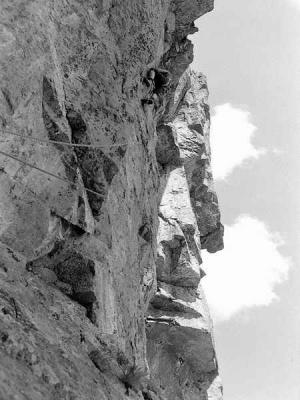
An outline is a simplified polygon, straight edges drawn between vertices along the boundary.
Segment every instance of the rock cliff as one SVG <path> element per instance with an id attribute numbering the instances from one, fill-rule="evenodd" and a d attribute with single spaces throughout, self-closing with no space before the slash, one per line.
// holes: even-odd
<path id="1" fill-rule="evenodd" d="M 2 0 L 0 7 L 0 346 L 0 399 L 100 400 L 142 399 L 163 400 L 222 399 L 210 317 L 200 282 L 202 277 L 200 248 L 213 252 L 221 250 L 223 232 L 210 166 L 208 94 L 205 77 L 187 70 L 192 58 L 192 45 L 187 36 L 196 31 L 194 20 L 213 8 L 213 0 L 58 0 Z"/>

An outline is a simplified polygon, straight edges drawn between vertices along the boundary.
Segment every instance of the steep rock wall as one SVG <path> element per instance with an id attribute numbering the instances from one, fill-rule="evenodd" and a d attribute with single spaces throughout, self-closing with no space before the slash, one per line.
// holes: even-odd
<path id="1" fill-rule="evenodd" d="M 197 287 L 201 277 L 200 246 L 216 252 L 221 246 L 222 229 L 208 166 L 209 155 L 208 142 L 209 116 L 205 90 L 199 85 L 203 78 L 184 73 L 192 59 L 192 46 L 186 35 L 195 31 L 193 21 L 212 8 L 212 1 L 87 0 L 83 3 L 76 0 L 2 0 L 0 7 L 0 125 L 0 220 L 1 263 L 0 268 L 0 399 L 75 399 L 176 398 L 168 388 L 173 382 L 158 382 L 157 375 L 164 365 L 176 371 L 177 350 L 160 363 L 155 358 L 158 353 L 152 349 L 159 335 L 171 335 L 174 343 L 186 341 L 190 352 L 197 348 L 198 356 L 188 358 L 186 375 L 192 390 L 176 394 L 177 398 L 193 399 L 197 390 L 207 396 L 217 374 L 210 324 L 205 304 Z M 165 315 L 164 305 L 171 295 L 180 306 L 167 311 L 175 325 L 163 324 L 154 319 Z M 167 84 L 149 80 L 149 70 L 159 68 L 169 71 Z M 193 327 L 185 322 L 192 317 Z M 148 335 L 146 339 L 145 313 Z"/>
<path id="2" fill-rule="evenodd" d="M 200 266 L 202 262 L 200 252 L 201 247 L 213 252 L 223 249 L 223 228 L 221 224 L 217 198 L 214 191 L 210 163 L 209 129 L 210 125 L 209 108 L 207 102 L 208 93 L 205 77 L 189 71 L 182 76 L 175 94 L 175 98 L 180 98 L 176 111 L 171 122 L 158 126 L 157 159 L 160 166 L 161 183 L 163 194 L 159 209 L 158 254 L 156 263 L 158 290 L 151 300 L 148 310 L 147 329 L 147 353 L 152 374 L 152 380 L 157 391 L 170 399 L 193 399 L 204 400 L 208 398 L 221 399 L 222 390 L 218 376 L 218 368 L 213 339 L 212 324 L 204 294 L 199 282 L 204 274 Z"/>

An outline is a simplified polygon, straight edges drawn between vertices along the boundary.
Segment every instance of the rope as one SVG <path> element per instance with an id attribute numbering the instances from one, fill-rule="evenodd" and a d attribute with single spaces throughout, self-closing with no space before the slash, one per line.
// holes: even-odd
<path id="1" fill-rule="evenodd" d="M 95 148 L 117 147 L 123 146 L 127 146 L 128 145 L 124 143 L 122 144 L 100 145 L 82 144 L 76 144 L 67 142 L 51 140 L 47 140 L 33 137 L 29 136 L 23 135 L 9 131 L 7 131 L 2 133 L 7 133 L 25 139 L 31 140 L 31 141 L 44 143 L 51 144 L 51 143 L 73 147 Z"/>
<path id="2" fill-rule="evenodd" d="M 3 156 L 8 157 L 17 161 L 21 163 L 39 171 L 50 176 L 60 180 L 64 182 L 69 184 L 73 187 L 77 185 L 71 181 L 61 177 L 43 169 L 38 167 L 33 164 L 27 162 L 14 156 L 0 150 L 0 154 L 5 155 Z M 87 188 L 83 185 L 82 186 L 86 191 L 91 193 L 102 197 L 103 199 L 103 195 L 97 192 Z"/>

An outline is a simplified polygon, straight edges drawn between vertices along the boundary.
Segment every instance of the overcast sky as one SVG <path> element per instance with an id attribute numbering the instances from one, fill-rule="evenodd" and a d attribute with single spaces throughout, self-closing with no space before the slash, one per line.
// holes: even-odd
<path id="1" fill-rule="evenodd" d="M 299 255 L 300 195 L 299 185 L 300 163 L 300 0 L 215 0 L 215 11 L 198 20 L 199 33 L 192 37 L 195 47 L 195 57 L 193 68 L 205 73 L 208 78 L 212 116 L 211 138 L 213 155 L 213 167 L 225 230 L 225 251 L 212 255 L 203 255 L 207 276 L 203 281 L 215 322 L 215 331 L 220 370 L 223 379 L 225 400 L 300 400 L 300 259 Z"/>

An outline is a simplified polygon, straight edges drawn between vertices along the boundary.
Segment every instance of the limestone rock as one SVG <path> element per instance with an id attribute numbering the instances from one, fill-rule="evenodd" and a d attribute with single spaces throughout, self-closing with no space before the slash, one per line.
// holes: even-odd
<path id="1" fill-rule="evenodd" d="M 204 77 L 185 72 L 192 59 L 192 46 L 186 35 L 195 31 L 194 20 L 212 9 L 213 0 L 163 0 L 159 1 L 137 0 L 2 0 L 0 7 L 0 325 L 0 399 L 94 400 L 149 399 L 160 400 L 205 398 L 212 386 L 215 393 L 220 393 L 210 321 L 199 283 L 202 276 L 200 249 L 219 250 L 222 246 L 222 228 L 209 165 L 209 117 Z M 147 377 L 145 385 L 132 384 L 137 374 L 128 382 L 124 378 L 130 371 L 142 371 Z M 166 70 L 167 79 L 160 85 L 148 75 L 150 70 Z M 166 316 L 167 323 L 154 322 Z M 153 317 L 152 322 L 145 323 L 146 316 Z M 178 375 L 184 391 L 178 387 Z M 183 362 L 180 353 L 187 353 Z"/>
<path id="2" fill-rule="evenodd" d="M 192 206 L 197 220 L 197 224 L 200 231 L 202 248 L 206 249 L 211 252 L 215 252 L 223 248 L 223 227 L 220 221 L 220 214 L 217 197 L 215 192 L 210 162 L 211 155 L 209 138 L 210 118 L 208 100 L 208 92 L 206 80 L 203 74 L 190 73 L 191 87 L 185 94 L 177 108 L 177 114 L 172 123 L 173 130 L 176 132 L 178 144 L 183 161 L 189 187 Z"/>
<path id="3" fill-rule="evenodd" d="M 220 220 L 220 214 L 216 195 L 214 191 L 210 162 L 209 130 L 210 120 L 207 98 L 207 88 L 204 76 L 188 71 L 180 80 L 174 100 L 178 99 L 176 115 L 159 130 L 161 135 L 168 135 L 166 140 L 161 139 L 157 142 L 158 154 L 164 149 L 170 149 L 165 143 L 171 143 L 178 148 L 179 155 L 172 149 L 171 155 L 176 153 L 175 160 L 170 157 L 168 163 L 164 162 L 161 169 L 163 192 L 159 213 L 157 272 L 158 290 L 150 302 L 148 310 L 147 339 L 149 365 L 155 385 L 161 388 L 166 399 L 193 399 L 222 398 L 222 389 L 218 382 L 218 368 L 215 351 L 211 320 L 203 291 L 200 282 L 202 275 L 200 250 L 205 247 L 208 251 L 217 251 L 223 248 L 223 230 Z"/>

